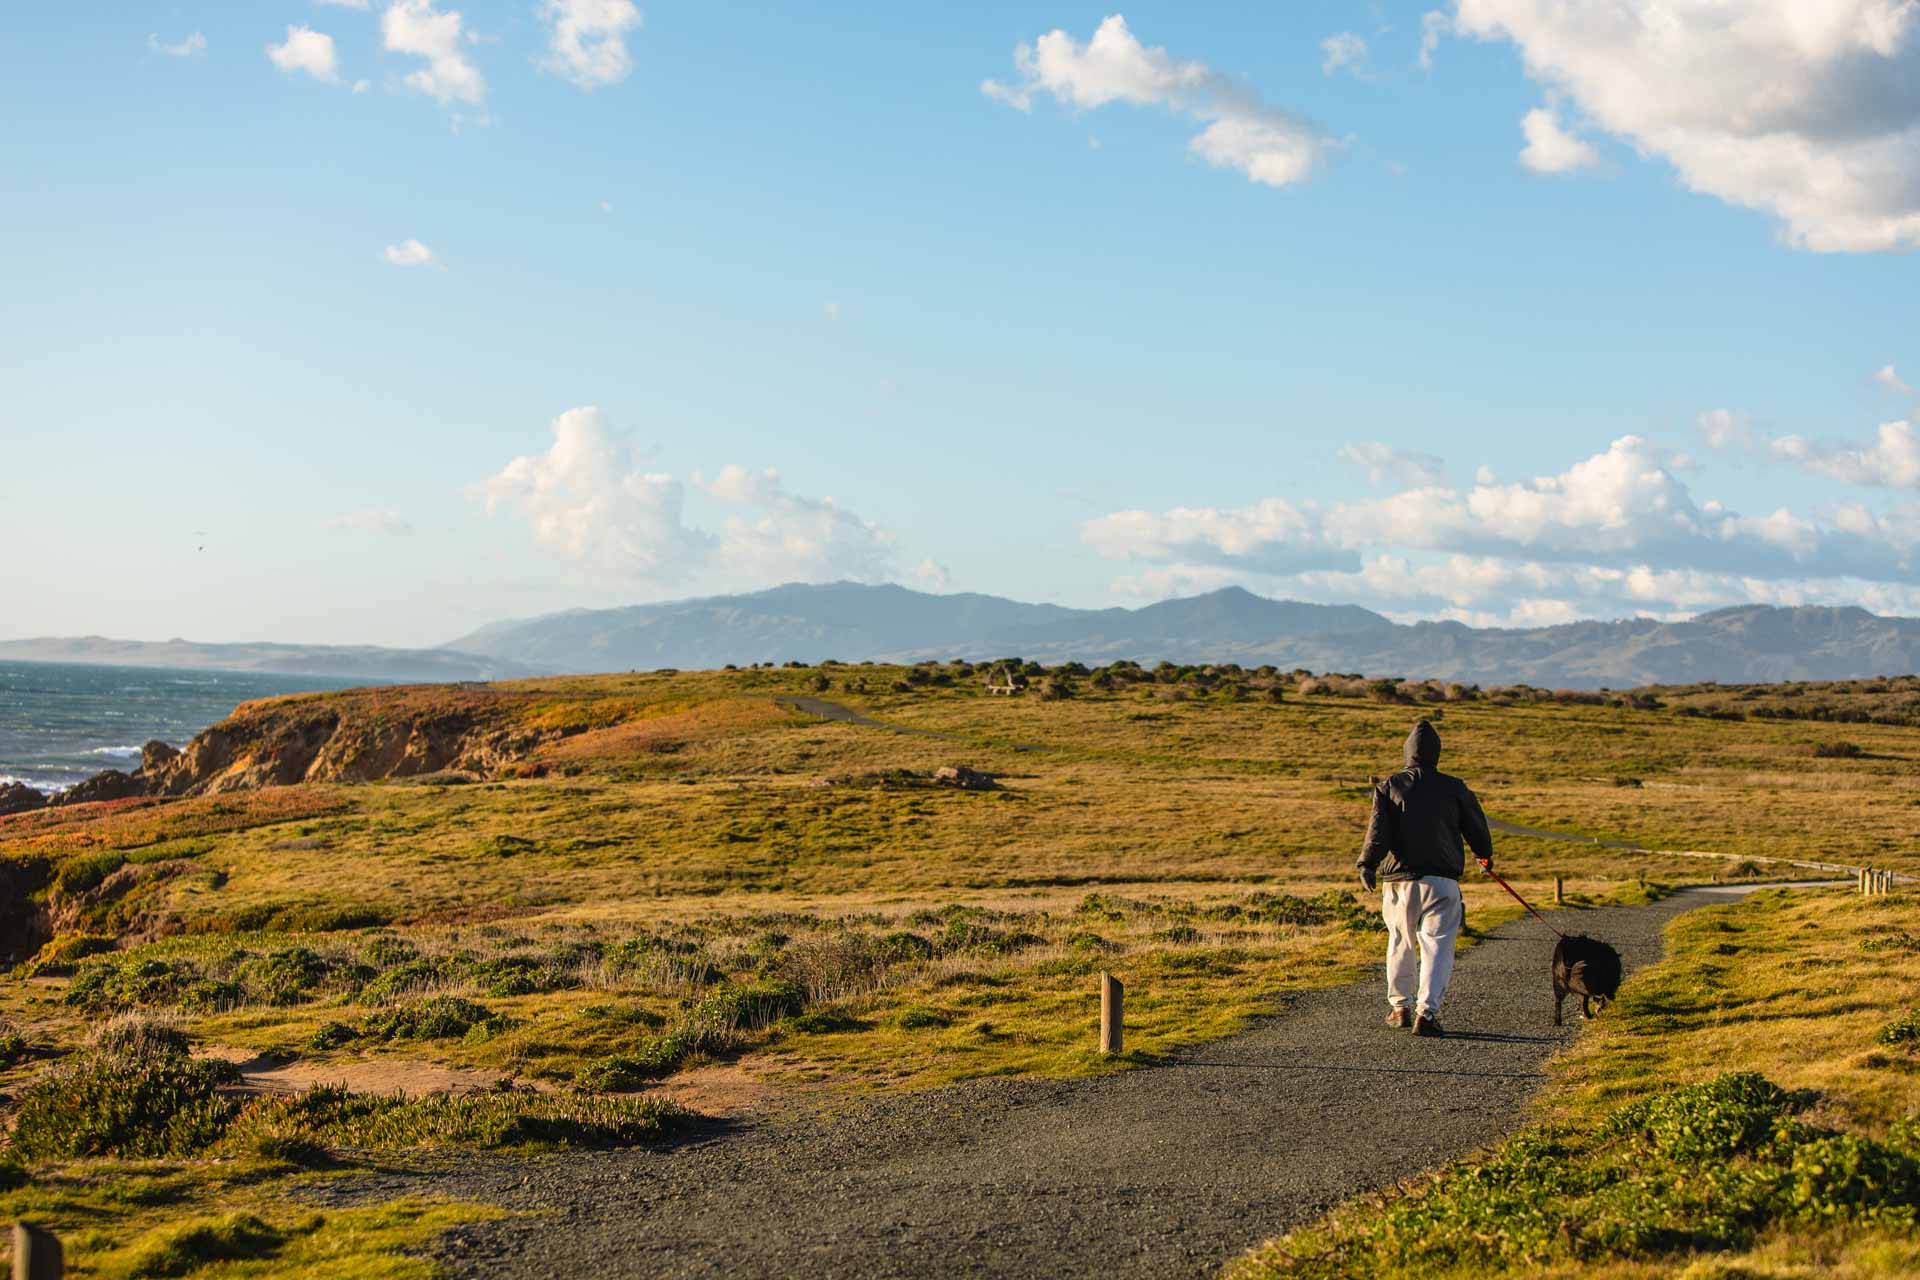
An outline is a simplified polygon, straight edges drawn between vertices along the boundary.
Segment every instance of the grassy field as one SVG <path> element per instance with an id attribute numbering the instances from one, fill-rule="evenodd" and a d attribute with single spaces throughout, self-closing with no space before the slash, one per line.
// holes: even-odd
<path id="1" fill-rule="evenodd" d="M 87 805 L 0 819 L 0 913 L 24 945 L 0 991 L 0 1085 L 13 1117 L 68 1097 L 113 1019 L 141 1018 L 273 1089 L 344 1082 L 349 1091 L 247 1100 L 230 1080 L 198 1081 L 164 1053 L 140 1066 L 211 1117 L 185 1137 L 158 1144 L 139 1115 L 83 1150 L 11 1145 L 20 1170 L 0 1209 L 41 1214 L 79 1238 L 78 1274 L 139 1274 L 122 1257 L 141 1234 L 236 1204 L 259 1218 L 254 1266 L 354 1235 L 369 1258 L 465 1207 L 415 1206 L 363 1231 L 298 1232 L 297 1186 L 349 1165 L 442 1147 L 653 1142 L 672 1132 L 662 1094 L 700 1100 L 702 1083 L 722 1078 L 776 1104 L 786 1090 L 921 1088 L 985 1074 L 1074 1074 L 1114 1069 L 1237 1029 L 1289 989 L 1347 979 L 1376 959 L 1379 925 L 1352 885 L 1351 865 L 1367 815 L 1365 777 L 1398 767 L 1401 740 L 1416 715 L 1437 720 L 1449 767 L 1470 779 L 1494 817 L 1567 835 L 1729 855 L 1707 861 L 1558 841 L 1499 838 L 1503 873 L 1543 897 L 1560 875 L 1575 899 L 1634 897 L 1651 884 L 1773 874 L 1768 858 L 1812 858 L 1920 871 L 1920 732 L 1899 720 L 1910 689 L 1822 691 L 1828 717 L 1735 716 L 1739 690 L 1592 699 L 1208 669 L 1036 672 L 1026 697 L 986 697 L 977 670 L 931 664 L 660 673 L 306 696 L 246 707 L 229 732 L 253 777 L 287 773 L 291 734 L 340 725 L 302 784 Z M 1129 1059 L 1116 1064 L 1092 1053 L 1100 970 L 1129 982 Z M 453 724 L 485 767 L 381 779 Z M 454 1089 L 476 1100 L 434 1112 L 380 1100 L 394 1089 Z M 795 698 L 829 699 L 906 733 L 802 713 Z M 1510 906 L 1478 880 L 1468 885 L 1469 921 L 1485 925 Z M 999 779 L 991 791 L 935 785 L 934 770 L 963 765 Z M 145 1201 L 107 1187 L 165 1186 Z M 116 1161 L 159 1162 L 133 1178 Z"/>

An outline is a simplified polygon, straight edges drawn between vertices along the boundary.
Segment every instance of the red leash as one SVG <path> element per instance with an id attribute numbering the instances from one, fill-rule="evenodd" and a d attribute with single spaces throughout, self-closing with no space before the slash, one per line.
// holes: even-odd
<path id="1" fill-rule="evenodd" d="M 1493 871 L 1490 865 L 1482 864 L 1482 869 L 1502 887 L 1517 902 L 1558 937 L 1564 939 L 1566 935 L 1556 928 L 1530 904 L 1525 901 L 1503 878 Z"/>

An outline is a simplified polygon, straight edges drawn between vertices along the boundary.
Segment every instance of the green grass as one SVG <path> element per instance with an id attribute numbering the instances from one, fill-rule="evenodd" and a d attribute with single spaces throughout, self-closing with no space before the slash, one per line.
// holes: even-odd
<path id="1" fill-rule="evenodd" d="M 1920 977 L 1920 957 L 1862 948 L 1904 918 L 1912 904 L 1827 893 L 1774 891 L 1733 906 L 1689 913 L 1669 927 L 1670 960 L 1628 982 L 1616 1004 L 1554 1066 L 1555 1081 L 1539 1095 L 1538 1125 L 1478 1157 L 1352 1206 L 1254 1251 L 1228 1269 L 1233 1280 L 1396 1280 L 1418 1276 L 1663 1275 L 1897 1277 L 1920 1268 L 1920 1064 L 1884 1038 Z"/>

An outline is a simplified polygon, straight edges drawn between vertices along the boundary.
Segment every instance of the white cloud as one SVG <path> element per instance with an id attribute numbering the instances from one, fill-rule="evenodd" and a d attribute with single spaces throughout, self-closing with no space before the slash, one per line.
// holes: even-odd
<path id="1" fill-rule="evenodd" d="M 937 592 L 944 591 L 950 586 L 951 576 L 948 567 L 928 557 L 915 565 L 912 571 L 914 577 L 925 589 Z"/>
<path id="2" fill-rule="evenodd" d="M 1368 49 L 1365 39 L 1354 32 L 1342 31 L 1326 37 L 1321 43 L 1323 73 L 1330 76 L 1345 68 L 1350 68 L 1357 72 L 1365 64 L 1368 54 Z"/>
<path id="3" fill-rule="evenodd" d="M 302 71 L 325 83 L 338 83 L 338 70 L 335 46 L 331 36 L 303 26 L 289 25 L 286 29 L 286 39 L 281 45 L 266 45 L 266 54 L 278 69 L 288 73 Z"/>
<path id="4" fill-rule="evenodd" d="M 1058 28 L 1015 50 L 1014 59 L 1021 79 L 1010 85 L 987 79 L 981 86 L 984 95 L 1028 112 L 1037 93 L 1045 93 L 1073 109 L 1092 109 L 1115 102 L 1162 107 L 1207 123 L 1189 143 L 1189 149 L 1215 166 L 1238 169 L 1255 182 L 1278 187 L 1306 180 L 1323 162 L 1335 143 L 1304 119 L 1264 104 L 1249 88 L 1201 62 L 1175 60 L 1163 48 L 1142 46 L 1119 14 L 1106 18 L 1084 46 Z"/>
<path id="5" fill-rule="evenodd" d="M 1920 490 L 1920 438 L 1911 422 L 1903 420 L 1880 424 L 1873 443 L 1822 444 L 1791 434 L 1772 438 L 1767 447 L 1774 457 L 1802 470 L 1857 485 Z"/>
<path id="6" fill-rule="evenodd" d="M 584 91 L 623 81 L 631 71 L 630 55 L 625 42 L 625 33 L 641 25 L 641 12 L 631 0 L 542 0 L 540 14 L 550 27 L 548 68 Z"/>
<path id="7" fill-rule="evenodd" d="M 386 50 L 425 58 L 427 66 L 406 75 L 403 82 L 411 89 L 432 97 L 444 107 L 458 102 L 477 106 L 485 99 L 486 85 L 481 73 L 468 61 L 462 47 L 462 17 L 458 10 L 437 11 L 430 0 L 395 0 L 382 15 L 383 44 Z"/>
<path id="8" fill-rule="evenodd" d="M 1753 432 L 1747 417 L 1723 408 L 1701 412 L 1696 419 L 1697 426 L 1709 447 L 1715 450 L 1746 447 L 1752 442 Z"/>
<path id="9" fill-rule="evenodd" d="M 1521 164 L 1530 171 L 1542 174 L 1563 174 L 1596 168 L 1599 163 L 1598 153 L 1590 144 L 1567 131 L 1560 121 L 1556 108 L 1545 105 L 1531 110 L 1523 116 L 1521 125 L 1526 144 L 1519 156 Z"/>
<path id="10" fill-rule="evenodd" d="M 1432 10 L 1422 16 L 1418 63 L 1421 68 L 1431 70 L 1441 39 L 1453 30 L 1452 17 L 1444 11 Z"/>
<path id="11" fill-rule="evenodd" d="M 535 543 L 611 580 L 666 585 L 712 575 L 737 584 L 849 578 L 871 580 L 892 576 L 894 536 L 826 498 L 810 498 L 788 491 L 777 472 L 725 466 L 711 482 L 693 476 L 692 488 L 719 507 L 724 515 L 719 529 L 700 528 L 687 518 L 689 486 L 671 475 L 645 472 L 597 407 L 569 409 L 553 421 L 554 442 L 546 453 L 518 458 L 476 488 L 490 513 L 513 509 L 528 521 Z"/>
<path id="12" fill-rule="evenodd" d="M 695 478 L 705 493 L 736 511 L 727 517 L 720 555 L 730 569 L 761 581 L 817 580 L 831 578 L 878 579 L 888 576 L 893 558 L 893 536 L 838 505 L 831 497 L 812 499 L 790 493 L 776 470 L 752 471 L 729 463 L 711 483 Z"/>
<path id="13" fill-rule="evenodd" d="M 1913 389 L 1900 378 L 1893 365 L 1889 364 L 1883 367 L 1874 374 L 1875 381 L 1886 388 L 1904 396 L 1914 395 Z"/>
<path id="14" fill-rule="evenodd" d="M 1421 487 L 1443 484 L 1445 479 L 1445 463 L 1434 455 L 1400 449 L 1381 443 L 1361 443 L 1343 447 L 1337 452 L 1340 458 L 1365 470 L 1371 483 L 1376 485 L 1391 482 L 1413 487 Z"/>
<path id="15" fill-rule="evenodd" d="M 411 238 L 385 248 L 383 256 L 385 263 L 400 267 L 430 267 L 440 270 L 445 270 L 444 264 L 431 249 L 418 240 Z"/>
<path id="16" fill-rule="evenodd" d="M 1418 466 L 1403 479 L 1410 486 L 1386 498 L 1324 504 L 1269 499 L 1241 508 L 1183 507 L 1160 512 L 1122 510 L 1086 523 L 1082 539 L 1100 553 L 1136 564 L 1115 589 L 1146 595 L 1182 593 L 1238 582 L 1307 599 L 1366 603 L 1411 616 L 1452 616 L 1479 625 L 1536 625 L 1546 620 L 1639 613 L 1673 617 L 1734 603 L 1862 599 L 1866 589 L 1920 596 L 1910 585 L 1920 564 L 1920 502 L 1878 513 L 1858 505 L 1836 507 L 1817 517 L 1782 509 L 1749 516 L 1695 496 L 1678 474 L 1678 458 L 1637 437 L 1626 436 L 1557 474 L 1503 484 L 1483 468 L 1474 486 L 1462 492 L 1431 482 Z M 1874 450 L 1826 450 L 1816 461 L 1835 475 L 1920 466 L 1912 435 L 1883 433 Z M 1379 454 L 1357 447 L 1346 454 L 1363 465 Z M 1383 459 L 1383 479 L 1395 460 Z"/>
<path id="17" fill-rule="evenodd" d="M 1755 431 L 1745 417 L 1720 408 L 1699 415 L 1698 425 L 1710 448 L 1744 453 L 1762 460 L 1788 465 L 1806 473 L 1862 486 L 1920 490 L 1920 433 L 1909 419 L 1881 423 L 1872 441 L 1823 442 L 1795 434 L 1769 434 Z"/>
<path id="18" fill-rule="evenodd" d="M 151 52 L 178 58 L 192 58 L 203 54 L 207 46 L 207 41 L 205 35 L 197 31 L 176 42 L 172 43 L 162 42 L 156 33 L 149 33 L 148 44 Z"/>
<path id="19" fill-rule="evenodd" d="M 343 531 L 378 534 L 390 536 L 404 536 L 413 533 L 413 525 L 398 513 L 388 510 L 369 509 L 347 513 L 322 521 L 322 528 L 332 531 Z"/>
<path id="20" fill-rule="evenodd" d="M 365 94 L 370 88 L 370 82 L 366 79 L 359 79 L 354 82 L 351 88 L 351 92 L 356 95 Z"/>
<path id="21" fill-rule="evenodd" d="M 1323 568 L 1351 569 L 1359 564 L 1359 554 L 1327 540 L 1322 513 L 1316 508 L 1273 497 L 1242 509 L 1180 507 L 1158 513 L 1135 509 L 1112 513 L 1089 522 L 1082 529 L 1083 541 L 1108 557 L 1169 561 L 1188 566 L 1207 565 L 1276 574 Z"/>
<path id="22" fill-rule="evenodd" d="M 346 8 L 361 11 L 367 11 L 370 7 L 370 0 L 314 0 L 318 5 Z"/>
<path id="23" fill-rule="evenodd" d="M 826 319 L 833 320 L 840 318 L 843 310 L 842 305 L 836 301 L 828 301 L 822 304 L 822 314 Z"/>
<path id="24" fill-rule="evenodd" d="M 1586 121 L 1670 162 L 1690 189 L 1778 216 L 1791 244 L 1823 252 L 1893 251 L 1920 248 L 1920 30 L 1920 5 L 1911 0 L 1457 0 L 1450 26 L 1459 34 L 1517 44 L 1530 77 L 1569 97 Z"/>

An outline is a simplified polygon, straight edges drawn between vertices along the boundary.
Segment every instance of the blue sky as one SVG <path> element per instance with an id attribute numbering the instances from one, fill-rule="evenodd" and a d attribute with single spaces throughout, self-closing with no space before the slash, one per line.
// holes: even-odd
<path id="1" fill-rule="evenodd" d="M 1692 0 L 1657 41 L 1646 2 L 1230 5 L 809 7 L 630 4 L 623 0 L 286 4 L 15 6 L 0 18 L 0 326 L 0 531 L 14 552 L 0 586 L 0 633 L 437 644 L 496 618 L 850 576 L 1096 606 L 1240 583 L 1268 595 L 1359 602 L 1395 615 L 1520 623 L 1636 613 L 1673 617 L 1744 600 L 1846 602 L 1920 614 L 1920 451 L 1914 446 L 1920 138 L 1920 14 L 1894 0 Z"/>

